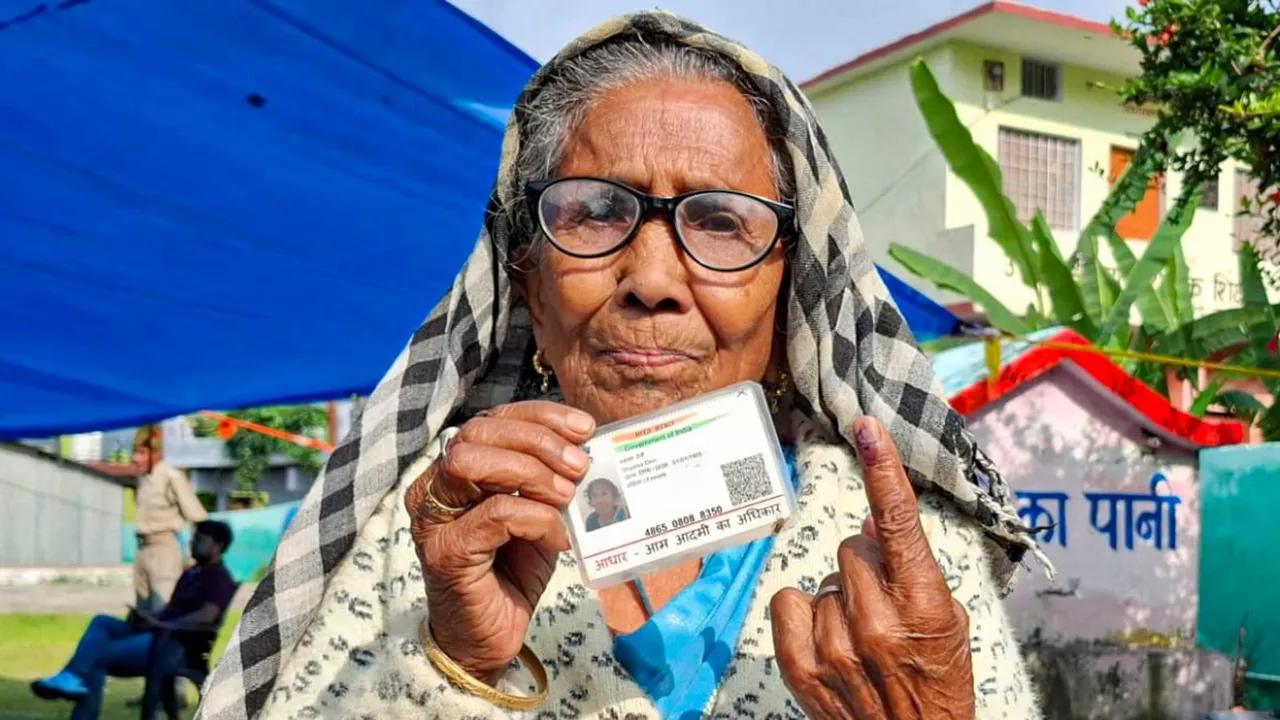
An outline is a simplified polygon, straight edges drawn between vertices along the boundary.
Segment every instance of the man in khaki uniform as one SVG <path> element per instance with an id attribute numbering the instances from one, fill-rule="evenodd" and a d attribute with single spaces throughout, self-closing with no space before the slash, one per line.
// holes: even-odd
<path id="1" fill-rule="evenodd" d="M 138 547 L 134 563 L 134 577 L 137 609 L 158 611 L 166 605 L 184 569 L 183 552 L 176 536 L 185 523 L 195 523 L 208 519 L 207 513 L 184 474 L 163 460 L 163 442 L 160 428 L 154 426 L 140 430 L 135 441 L 134 462 L 149 472 L 138 480 L 136 527 Z"/>

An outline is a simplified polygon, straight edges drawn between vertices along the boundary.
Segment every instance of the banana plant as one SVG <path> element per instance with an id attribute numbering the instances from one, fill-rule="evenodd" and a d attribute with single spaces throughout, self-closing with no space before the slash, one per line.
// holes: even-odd
<path id="1" fill-rule="evenodd" d="M 1161 328 L 1177 327 L 1190 318 L 1174 317 L 1175 307 L 1163 308 L 1151 277 L 1134 285 L 1128 296 L 1098 257 L 1100 238 L 1112 239 L 1116 222 L 1135 207 L 1142 198 L 1152 175 L 1158 170 L 1161 154 L 1145 145 L 1138 150 L 1133 162 L 1082 232 L 1079 247 L 1071 260 L 1063 259 L 1057 242 L 1042 216 L 1034 217 L 1030 228 L 1018 218 L 1013 204 L 1003 192 L 1002 176 L 997 162 L 979 145 L 959 119 L 952 101 L 942 92 L 927 64 L 918 59 L 911 68 L 911 86 L 924 121 L 953 173 L 974 193 L 986 215 L 990 235 L 1011 261 L 1022 281 L 1035 293 L 1036 301 L 1020 323 L 1034 329 L 1053 323 L 1069 326 L 1091 340 L 1099 339 L 1099 329 L 1114 316 L 1127 317 L 1128 307 L 1136 301 L 1145 322 Z M 960 270 L 895 243 L 890 246 L 890 254 L 909 270 L 943 288 L 959 292 L 982 306 L 996 326 L 1008 331 L 1016 314 L 982 289 Z M 1172 240 L 1177 254 L 1180 236 L 1186 229 L 1181 222 L 1162 227 L 1162 253 Z M 1125 246 L 1129 266 L 1121 269 L 1127 277 L 1136 267 L 1142 279 L 1159 255 L 1144 256 L 1145 263 L 1139 263 Z M 1127 347 L 1132 341 L 1126 324 L 1109 328 L 1108 337 L 1116 336 L 1112 345 Z M 1189 305 L 1189 284 L 1182 293 Z M 1117 301 L 1127 302 L 1123 311 L 1116 308 Z M 1074 276 L 1073 265 L 1079 267 L 1080 281 Z"/>
<path id="2" fill-rule="evenodd" d="M 1098 332 L 1097 344 L 1106 345 L 1119 326 L 1129 327 L 1131 309 L 1140 294 L 1153 286 L 1157 278 L 1174 260 L 1174 254 L 1191 223 L 1201 195 L 1201 187 L 1197 185 L 1188 185 L 1179 196 L 1171 209 L 1148 243 L 1142 256 L 1126 275 L 1123 289 L 1112 304 Z"/>
<path id="3" fill-rule="evenodd" d="M 1239 256 L 1243 306 L 1216 312 L 1191 321 L 1173 331 L 1159 336 L 1151 346 L 1156 353 L 1206 360 L 1215 358 L 1225 351 L 1238 350 L 1232 363 L 1280 371 L 1280 361 L 1272 347 L 1280 332 L 1280 305 L 1271 304 L 1267 295 L 1258 256 L 1254 248 L 1245 244 Z M 1280 402 L 1273 402 L 1268 408 L 1246 392 L 1234 390 L 1220 391 L 1221 381 L 1201 390 L 1192 409 L 1206 408 L 1212 405 L 1222 406 L 1238 417 L 1252 422 L 1256 419 L 1267 440 L 1280 440 Z M 1273 397 L 1280 397 L 1280 381 L 1263 379 Z"/>
<path id="4" fill-rule="evenodd" d="M 1268 297 L 1257 251 L 1251 244 L 1246 243 L 1241 247 L 1239 258 L 1243 306 L 1257 311 L 1257 318 L 1248 326 L 1248 346 L 1237 358 L 1248 365 L 1275 370 L 1280 369 L 1280 360 L 1277 356 L 1277 351 L 1272 349 L 1280 336 L 1280 325 L 1277 321 L 1277 314 Z M 1264 379 L 1264 383 L 1273 398 L 1271 406 L 1260 413 L 1257 421 L 1266 439 L 1270 441 L 1280 440 L 1280 380 Z"/>
<path id="5" fill-rule="evenodd" d="M 988 219 L 989 234 L 1009 258 L 1025 284 L 1037 292 L 1037 307 L 1043 315 L 1042 299 L 1039 295 L 1041 276 L 1036 246 L 1026 225 L 1018 219 L 1014 205 L 1003 193 L 1001 172 L 996 161 L 974 141 L 969 130 L 959 119 L 953 102 L 941 90 L 929 67 L 921 58 L 913 63 L 910 75 L 912 90 L 930 133 L 954 174 L 974 192 Z"/>
<path id="6" fill-rule="evenodd" d="M 889 254 L 909 271 L 944 289 L 959 293 L 984 308 L 993 326 L 1017 335 L 1053 324 L 1068 325 L 1099 346 L 1145 349 L 1160 354 L 1203 360 L 1227 348 L 1247 347 L 1240 358 L 1253 366 L 1280 369 L 1280 359 L 1268 348 L 1280 332 L 1280 306 L 1269 305 L 1256 254 L 1249 247 L 1241 253 L 1241 281 L 1244 306 L 1194 318 L 1189 271 L 1181 243 L 1198 207 L 1201 188 L 1190 179 L 1139 258 L 1116 231 L 1116 224 L 1141 201 L 1153 176 L 1161 169 L 1165 154 L 1158 141 L 1142 143 L 1129 167 L 1082 231 L 1074 254 L 1065 259 L 1046 221 L 1037 213 L 1029 226 L 1018 219 L 1014 204 L 1005 196 L 999 165 L 973 139 L 926 64 L 918 59 L 911 68 L 911 86 L 925 123 L 953 173 L 974 193 L 986 215 L 990 235 L 1009 259 L 1021 280 L 1034 292 L 1036 300 L 1020 317 L 965 273 L 933 257 L 894 242 Z M 1222 391 L 1222 381 L 1202 389 L 1191 409 L 1201 414 L 1214 405 L 1222 405 L 1247 418 L 1256 417 L 1269 439 L 1280 439 L 1280 402 L 1264 408 L 1255 398 L 1239 391 Z M 1163 365 L 1125 362 L 1126 368 L 1157 388 L 1164 385 Z M 1123 281 L 1118 280 L 1101 260 L 1104 242 Z M 1135 308 L 1141 322 L 1136 330 L 1131 327 L 1130 318 Z M 1280 382 L 1267 382 L 1273 394 L 1280 397 Z"/>
<path id="7" fill-rule="evenodd" d="M 1269 300 L 1261 268 L 1259 255 L 1252 244 L 1244 243 L 1240 250 L 1239 256 L 1240 278 L 1243 307 L 1256 310 L 1259 316 L 1249 326 L 1249 343 L 1246 353 L 1248 360 L 1260 363 L 1272 356 L 1269 346 L 1275 341 L 1280 330 L 1277 325 L 1277 316 Z"/>
<path id="8" fill-rule="evenodd" d="M 1148 335 L 1171 331 L 1192 321 L 1194 316 L 1191 300 L 1191 291 L 1189 270 L 1180 244 L 1178 242 L 1166 268 L 1164 277 L 1158 286 L 1154 285 L 1142 288 L 1135 300 Z M 1113 228 L 1106 236 L 1111 253 L 1122 276 L 1128 277 L 1138 261 L 1132 250 Z"/>
<path id="9" fill-rule="evenodd" d="M 1052 308 L 1059 320 L 1089 338 L 1096 336 L 1096 314 L 1091 315 L 1086 306 L 1086 300 L 1080 284 L 1078 284 L 1067 261 L 1061 256 L 1057 243 L 1042 213 L 1037 210 L 1032 223 L 1032 234 L 1039 251 L 1038 255 L 1041 273 L 1047 286 Z"/>
<path id="10" fill-rule="evenodd" d="M 1280 306 L 1229 308 L 1200 317 L 1170 332 L 1155 337 L 1150 347 L 1153 353 L 1196 359 L 1205 359 L 1223 351 L 1244 346 L 1249 343 L 1252 328 L 1280 312 Z"/>

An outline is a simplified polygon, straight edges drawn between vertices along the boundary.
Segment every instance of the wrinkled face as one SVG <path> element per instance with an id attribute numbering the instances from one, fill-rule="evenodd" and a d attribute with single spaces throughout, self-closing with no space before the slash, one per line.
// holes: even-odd
<path id="1" fill-rule="evenodd" d="M 589 497 L 589 503 L 595 512 L 602 516 L 611 515 L 616 509 L 616 504 L 614 496 L 607 486 L 599 485 L 591 489 Z"/>
<path id="2" fill-rule="evenodd" d="M 626 418 L 738 382 L 763 379 L 772 356 L 776 309 L 785 271 L 781 242 L 764 261 L 746 270 L 728 273 L 705 269 L 684 254 L 668 218 L 654 213 L 641 225 L 630 245 L 604 258 L 580 259 L 563 254 L 544 242 L 523 283 L 537 340 L 570 405 L 591 413 L 600 424 Z M 652 195 L 671 196 L 704 189 L 732 189 L 776 200 L 768 141 L 746 98 L 728 82 L 652 79 L 607 92 L 588 110 L 580 127 L 569 138 L 558 176 L 594 176 L 615 179 Z"/>

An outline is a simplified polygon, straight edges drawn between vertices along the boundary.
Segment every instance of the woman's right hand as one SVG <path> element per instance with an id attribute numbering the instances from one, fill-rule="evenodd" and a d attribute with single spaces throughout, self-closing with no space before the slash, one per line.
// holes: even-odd
<path id="1" fill-rule="evenodd" d="M 507 668 L 522 647 L 534 609 L 555 568 L 557 555 L 571 547 L 560 511 L 571 501 L 590 460 L 579 447 L 596 429 L 591 416 L 567 406 L 545 401 L 528 401 L 499 406 L 466 422 L 441 456 L 410 486 L 405 499 L 417 552 L 424 570 L 431 631 L 440 648 L 473 676 L 488 682 Z M 470 509 L 451 517 L 431 512 L 426 494 L 444 506 Z"/>

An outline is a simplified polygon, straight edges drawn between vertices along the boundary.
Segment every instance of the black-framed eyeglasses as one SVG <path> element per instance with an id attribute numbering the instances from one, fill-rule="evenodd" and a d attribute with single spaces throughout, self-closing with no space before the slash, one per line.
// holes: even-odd
<path id="1" fill-rule="evenodd" d="M 568 177 L 527 183 L 526 194 L 542 231 L 558 250 L 570 256 L 587 259 L 603 257 L 620 250 L 634 239 L 641 224 L 655 211 L 666 214 L 685 252 L 699 265 L 715 271 L 730 272 L 745 270 L 764 260 L 782 236 L 794 227 L 795 208 L 771 200 L 732 190 L 702 190 L 671 197 L 653 196 L 614 180 L 592 177 Z"/>

